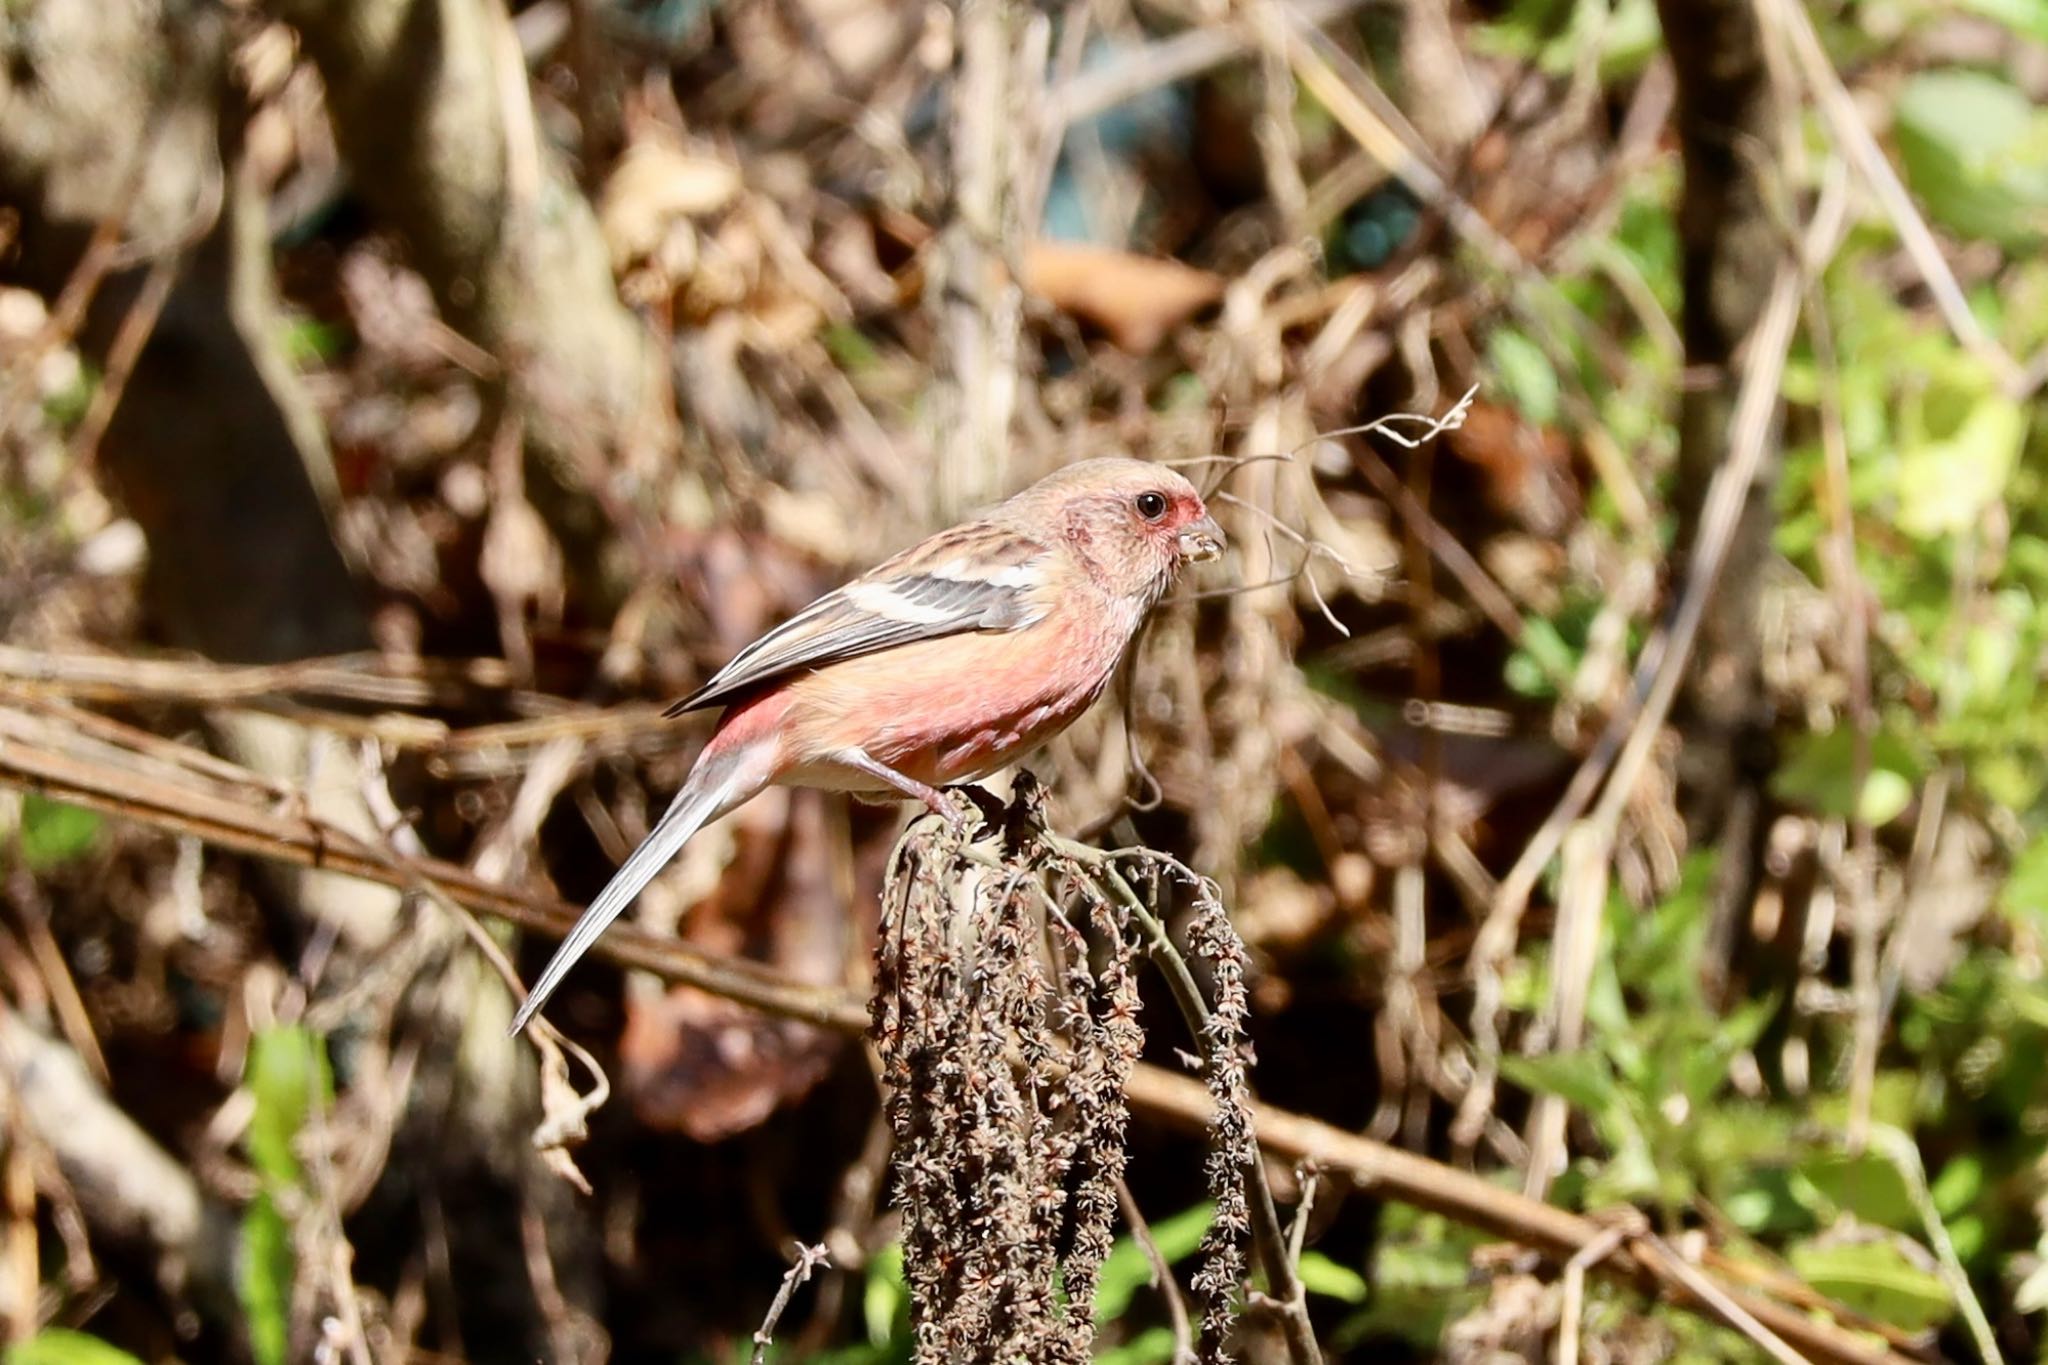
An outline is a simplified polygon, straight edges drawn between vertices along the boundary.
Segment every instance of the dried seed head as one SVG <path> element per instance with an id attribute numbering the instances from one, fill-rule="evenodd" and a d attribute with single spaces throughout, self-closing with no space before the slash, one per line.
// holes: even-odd
<path id="1" fill-rule="evenodd" d="M 1001 855 L 926 822 L 913 827 L 896 849 L 885 890 L 872 1011 L 895 1147 L 896 1200 L 904 1220 L 904 1260 L 920 1365 L 971 1359 L 1082 1364 L 1093 1352 L 1092 1304 L 1101 1266 L 1113 1243 L 1129 1116 L 1123 1091 L 1143 1046 L 1137 971 L 1145 914 L 1107 862 L 1090 863 L 1045 835 L 1040 804 L 1022 787 L 1004 825 Z M 1195 1285 L 1202 1297 L 1206 1360 L 1222 1360 L 1244 1274 L 1244 1247 L 1250 1220 L 1244 1181 L 1257 1162 L 1246 1084 L 1244 950 L 1211 883 L 1170 860 L 1146 855 L 1134 878 L 1155 901 L 1164 882 L 1196 888 L 1189 944 L 1214 972 L 1214 1002 L 1201 1044 L 1207 1082 L 1217 1105 L 1206 1172 L 1218 1208 Z M 1105 876 L 1126 891 L 1122 902 L 1106 892 Z"/>

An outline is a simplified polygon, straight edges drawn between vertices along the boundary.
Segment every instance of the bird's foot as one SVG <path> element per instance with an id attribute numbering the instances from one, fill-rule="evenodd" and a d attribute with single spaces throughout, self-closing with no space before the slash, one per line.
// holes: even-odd
<path id="1" fill-rule="evenodd" d="M 944 795 L 950 799 L 953 814 L 947 816 L 956 833 L 970 840 L 981 838 L 1003 827 L 1007 812 L 1004 803 L 992 793 L 977 785 L 963 784 L 946 788 Z"/>
<path id="2" fill-rule="evenodd" d="M 953 834 L 965 837 L 970 831 L 970 819 L 974 812 L 972 807 L 958 798 L 956 788 L 935 788 L 919 784 L 917 790 L 912 795 Z"/>
<path id="3" fill-rule="evenodd" d="M 978 788 L 967 786 L 957 786 L 931 790 L 929 795 L 920 794 L 920 798 L 932 815 L 940 821 L 951 835 L 964 843 L 975 842 L 999 827 L 1000 805 L 994 806 L 995 814 L 991 814 L 992 796 Z"/>

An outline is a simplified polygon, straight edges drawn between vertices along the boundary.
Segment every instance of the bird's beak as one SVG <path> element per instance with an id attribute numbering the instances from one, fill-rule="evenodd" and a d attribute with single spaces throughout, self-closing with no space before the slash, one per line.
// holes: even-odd
<path id="1" fill-rule="evenodd" d="M 1182 528 L 1179 534 L 1179 547 L 1185 559 L 1195 562 L 1212 561 L 1220 557 L 1226 544 L 1226 536 L 1211 516 L 1205 515 Z"/>

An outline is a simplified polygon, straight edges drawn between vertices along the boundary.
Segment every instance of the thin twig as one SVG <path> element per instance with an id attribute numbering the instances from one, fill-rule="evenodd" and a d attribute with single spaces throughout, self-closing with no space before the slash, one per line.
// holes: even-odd
<path id="1" fill-rule="evenodd" d="M 1637 1258 L 1649 1264 L 1655 1273 L 1682 1286 L 1726 1324 L 1746 1337 L 1781 1365 L 1812 1365 L 1808 1358 L 1789 1345 L 1779 1333 L 1763 1323 L 1758 1316 L 1654 1234 L 1635 1239 L 1632 1249 Z"/>
<path id="2" fill-rule="evenodd" d="M 1724 566 L 1743 506 L 1764 456 L 1801 297 L 1799 262 L 1782 265 L 1760 320 L 1746 343 L 1750 350 L 1735 409 L 1728 457 L 1714 475 L 1705 500 L 1698 543 L 1689 568 L 1687 589 L 1670 628 L 1670 642 L 1599 801 L 1582 828 L 1589 850 L 1580 870 L 1592 882 L 1575 893 L 1572 905 L 1591 918 L 1586 930 L 1592 940 L 1573 949 L 1571 974 L 1554 977 L 1560 989 L 1574 987 L 1555 1021 L 1561 1048 L 1575 1044 L 1584 1006 L 1584 987 L 1597 953 L 1598 904 L 1604 904 L 1607 854 L 1613 847 L 1623 810 L 1631 800 L 1682 682 L 1705 611 Z M 1550 1158 L 1561 1158 L 1563 1106 L 1555 1097 L 1545 1097 L 1532 1116 L 1529 1193 L 1541 1194 L 1551 1174 Z"/>
<path id="3" fill-rule="evenodd" d="M 1449 175 L 1437 165 L 1426 143 L 1367 71 L 1347 51 L 1290 7 L 1289 53 L 1298 81 L 1318 99 L 1347 134 L 1441 216 L 1453 232 L 1513 286 L 1509 295 L 1518 313 L 1555 358 L 1566 352 L 1554 325 L 1561 320 L 1582 337 L 1596 336 L 1591 321 L 1470 202 L 1455 191 Z"/>
<path id="4" fill-rule="evenodd" d="M 1506 639 L 1519 645 L 1524 633 L 1522 617 L 1507 594 L 1477 560 L 1421 505 L 1376 452 L 1361 444 L 1348 449 L 1359 470 L 1443 566 Z M 1555 684 L 1568 681 L 1553 673 L 1550 680 Z"/>
<path id="5" fill-rule="evenodd" d="M 16 359 L 12 373 L 0 388 L 0 434 L 10 430 L 28 411 L 42 357 L 71 342 L 83 324 L 92 301 L 109 273 L 119 266 L 124 255 L 122 235 L 149 162 L 150 142 L 146 141 L 131 151 L 121 175 L 121 191 L 99 220 L 39 330 Z"/>
<path id="6" fill-rule="evenodd" d="M 1606 1229 L 1601 1235 L 1574 1254 L 1566 1263 L 1563 1279 L 1557 1345 L 1555 1355 L 1556 1365 L 1579 1365 L 1579 1341 L 1585 1280 L 1588 1269 L 1613 1253 L 1631 1234 L 1631 1229 L 1618 1225 Z"/>
<path id="7" fill-rule="evenodd" d="M 51 927 L 47 899 L 20 848 L 20 833 L 17 829 L 11 850 L 13 866 L 7 878 L 7 891 L 23 923 L 23 935 L 32 960 L 43 981 L 60 1029 L 95 1081 L 104 1087 L 111 1086 L 111 1074 L 93 1028 L 91 1016 Z"/>
<path id="8" fill-rule="evenodd" d="M 1349 638 L 1350 630 L 1334 615 L 1311 571 L 1317 558 L 1326 559 L 1353 581 L 1373 576 L 1327 543 L 1308 536 L 1259 504 L 1221 489 L 1224 482 L 1247 467 L 1269 463 L 1291 463 L 1312 446 L 1352 436 L 1379 436 L 1411 452 L 1462 426 L 1480 389 L 1475 383 L 1450 408 L 1434 418 L 1420 413 L 1390 413 L 1369 422 L 1320 432 L 1286 451 L 1232 456 L 1210 455 L 1165 461 L 1171 467 L 1222 466 L 1223 471 L 1205 495 L 1212 503 L 1239 507 L 1258 517 L 1266 531 L 1279 534 L 1304 552 L 1291 570 L 1256 581 L 1188 594 L 1192 601 L 1248 596 L 1268 588 L 1304 582 L 1320 612 L 1338 633 Z M 1415 501 L 1376 454 L 1362 448 L 1353 454 L 1370 480 L 1411 524 L 1419 523 L 1433 553 L 1438 555 L 1509 638 L 1519 642 L 1523 625 L 1504 593 L 1479 564 Z"/>
<path id="9" fill-rule="evenodd" d="M 539 1059 L 542 1117 L 531 1138 L 546 1164 L 588 1196 L 592 1189 L 567 1150 L 586 1136 L 588 1115 L 604 1105 L 610 1097 L 610 1079 L 592 1054 L 547 1021 L 537 1018 L 525 1032 Z M 410 877 L 403 887 L 447 912 L 514 998 L 523 998 L 524 986 L 504 948 L 477 919 L 473 911 L 424 878 Z M 390 846 L 385 853 L 385 865 L 399 877 L 409 872 L 404 858 L 421 859 L 425 848 L 416 831 L 398 812 L 384 781 L 372 762 L 373 751 L 365 755 L 363 793 L 366 806 L 377 819 Z M 572 1055 L 592 1079 L 591 1090 L 579 1093 L 570 1081 L 567 1057 Z M 524 802 L 515 798 L 515 809 Z"/>
<path id="10" fill-rule="evenodd" d="M 1931 1192 L 1917 1146 L 1908 1134 L 1890 1125 L 1873 1124 L 1867 1134 L 1873 1148 L 1891 1162 L 1899 1174 L 1920 1217 L 1929 1245 L 1934 1249 L 1941 1278 L 1965 1320 L 1984 1365 L 2004 1365 L 1994 1330 L 1975 1292 Z"/>
<path id="11" fill-rule="evenodd" d="M 830 1268 L 829 1252 L 824 1244 L 806 1245 L 799 1243 L 795 1249 L 795 1260 L 784 1276 L 760 1327 L 753 1335 L 752 1365 L 764 1365 L 774 1332 L 796 1288 L 809 1280 L 816 1269 Z"/>
<path id="12" fill-rule="evenodd" d="M 197 783 L 117 768 L 104 759 L 66 751 L 64 730 L 52 726 L 30 739 L 23 711 L 0 707 L 0 783 L 40 792 L 82 806 L 192 836 L 219 847 L 352 876 L 401 889 L 431 887 L 458 904 L 552 936 L 563 937 L 581 912 L 577 906 L 491 884 L 467 869 L 435 859 L 401 857 L 313 814 L 280 809 L 265 780 L 249 772 L 247 792 L 239 799 Z M 798 985 L 759 965 L 711 955 L 681 943 L 644 934 L 622 925 L 605 934 L 598 951 L 621 965 L 646 970 L 782 1016 L 856 1032 L 867 1025 L 866 1009 L 836 990 Z M 235 771 L 232 765 L 208 758 L 211 769 Z"/>
<path id="13" fill-rule="evenodd" d="M 1550 1049 L 1561 1054 L 1576 1051 L 1583 1043 L 1586 1005 L 1598 959 L 1613 844 L 1613 828 L 1596 819 L 1575 823 L 1563 845 L 1557 919 L 1551 941 L 1549 970 L 1550 988 L 1544 1011 Z M 1563 1170 L 1567 1159 L 1566 1126 L 1571 1106 L 1563 1096 L 1547 1093 L 1536 1096 L 1525 1132 L 1529 1158 L 1524 1174 L 1524 1192 L 1533 1198 L 1545 1198 L 1553 1178 Z"/>
<path id="14" fill-rule="evenodd" d="M 144 349 L 153 333 L 186 261 L 183 251 L 175 251 L 156 257 L 116 331 L 106 354 L 103 378 L 69 444 L 70 459 L 78 466 L 91 464 Z"/>
<path id="15" fill-rule="evenodd" d="M 13 690 L 122 703 L 152 700 L 219 703 L 295 694 L 394 707 L 451 707 L 485 694 L 498 697 L 517 714 L 578 714 L 578 708 L 557 698 L 516 690 L 514 673 L 504 661 L 492 659 L 461 661 L 405 659 L 368 653 L 317 658 L 276 665 L 223 664 L 196 658 L 141 657 L 40 650 L 0 644 L 0 678 Z"/>
<path id="16" fill-rule="evenodd" d="M 1170 1265 L 1159 1248 L 1147 1222 L 1123 1179 L 1119 1177 L 1116 1183 L 1120 1208 L 1135 1243 L 1144 1255 L 1151 1270 L 1153 1286 L 1159 1291 L 1166 1306 L 1173 1338 L 1172 1365 L 1194 1365 L 1197 1359 L 1193 1329 L 1184 1298 Z"/>
<path id="17" fill-rule="evenodd" d="M 935 490 L 938 512 L 947 519 L 993 496 L 1005 481 L 1019 387 L 1022 293 L 1014 265 L 1019 238 L 1017 189 L 1029 179 L 1029 170 L 1016 164 L 1025 150 L 1008 136 L 1012 118 L 1028 115 L 1042 87 L 1047 23 L 1012 0 L 964 0 L 955 13 L 956 57 L 948 133 L 952 189 L 948 221 L 933 257 L 932 319 L 945 336 L 937 438 L 955 457 L 938 463 Z M 1036 62 L 1024 49 L 1039 46 Z"/>

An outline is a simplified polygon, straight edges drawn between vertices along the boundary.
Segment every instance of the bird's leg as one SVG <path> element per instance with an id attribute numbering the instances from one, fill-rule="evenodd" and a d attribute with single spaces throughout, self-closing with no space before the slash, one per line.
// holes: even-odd
<path id="1" fill-rule="evenodd" d="M 896 770 L 874 758 L 861 749 L 856 748 L 843 751 L 837 756 L 839 761 L 882 782 L 889 787 L 919 801 L 954 828 L 961 831 L 966 822 L 958 809 L 948 802 L 944 792 Z"/>

